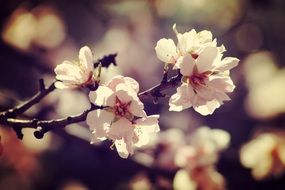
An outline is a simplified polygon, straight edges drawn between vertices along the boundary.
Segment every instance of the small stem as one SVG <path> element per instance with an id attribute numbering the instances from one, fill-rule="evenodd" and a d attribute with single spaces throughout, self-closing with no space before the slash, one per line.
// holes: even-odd
<path id="1" fill-rule="evenodd" d="M 139 98 L 144 98 L 142 97 L 150 95 L 155 98 L 164 97 L 165 95 L 160 92 L 163 91 L 167 89 L 172 88 L 178 85 L 181 81 L 182 75 L 179 73 L 175 76 L 167 80 L 165 80 L 165 76 L 167 76 L 167 72 L 165 72 L 162 80 L 161 83 L 149 89 L 138 94 Z"/>

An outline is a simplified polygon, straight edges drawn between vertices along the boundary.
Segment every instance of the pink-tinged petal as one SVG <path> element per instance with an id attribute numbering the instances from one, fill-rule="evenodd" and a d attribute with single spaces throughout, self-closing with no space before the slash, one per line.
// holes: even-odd
<path id="1" fill-rule="evenodd" d="M 187 84 L 188 83 L 184 83 L 179 87 L 177 89 L 177 93 L 171 96 L 170 100 L 169 101 L 169 107 L 170 105 L 169 111 L 181 111 L 192 106 L 192 102 L 191 100 L 195 95 L 195 94 L 191 85 Z"/>
<path id="2" fill-rule="evenodd" d="M 133 130 L 132 123 L 128 120 L 127 119 L 122 117 L 118 120 L 113 122 L 108 133 L 108 137 L 111 139 L 115 140 L 116 139 L 121 139 L 127 136 L 131 133 L 133 134 Z"/>
<path id="3" fill-rule="evenodd" d="M 158 41 L 156 46 L 155 49 L 157 56 L 160 60 L 166 63 L 174 63 L 174 62 L 177 57 L 176 46 L 173 41 L 172 39 L 166 39 L 164 38 Z"/>
<path id="4" fill-rule="evenodd" d="M 106 105 L 112 107 L 116 104 L 117 97 L 120 101 L 120 102 L 124 103 L 128 103 L 133 101 L 134 99 L 127 91 L 123 90 L 118 90 L 120 91 L 115 92 L 110 96 L 108 98 L 106 102 Z"/>
<path id="5" fill-rule="evenodd" d="M 232 92 L 234 90 L 235 86 L 232 81 L 230 77 L 228 76 L 223 76 L 213 75 L 209 77 L 209 81 L 207 83 L 208 86 L 213 89 L 217 90 L 221 92 Z"/>
<path id="6" fill-rule="evenodd" d="M 107 105 L 107 101 L 114 92 L 112 90 L 105 86 L 99 86 L 97 90 L 95 91 L 91 91 L 89 94 L 89 98 L 92 104 L 93 103 L 97 105 Z"/>
<path id="7" fill-rule="evenodd" d="M 137 94 L 139 91 L 139 83 L 135 80 L 132 78 L 128 77 L 124 77 L 124 80 L 127 85 L 128 83 L 128 87 L 129 85 L 131 89 L 133 89 Z"/>
<path id="8" fill-rule="evenodd" d="M 79 52 L 79 59 L 81 64 L 83 65 L 87 72 L 93 71 L 94 67 L 93 62 L 93 55 L 89 47 L 85 46 L 81 48 Z"/>
<path id="9" fill-rule="evenodd" d="M 202 73 L 207 71 L 211 71 L 214 67 L 214 65 L 213 64 L 218 54 L 218 48 L 216 47 L 206 47 L 200 54 L 197 59 L 197 63 L 196 63 L 198 70 L 199 73 Z"/>
<path id="10" fill-rule="evenodd" d="M 222 60 L 222 61 L 215 64 L 217 70 L 223 72 L 231 69 L 237 66 L 239 62 L 239 59 L 238 59 L 234 57 L 227 57 Z"/>
<path id="11" fill-rule="evenodd" d="M 193 72 L 193 69 L 195 65 L 195 61 L 190 54 L 186 54 L 183 58 L 181 62 L 180 61 L 176 64 L 178 68 L 179 68 L 182 75 L 185 76 L 191 76 Z"/>
<path id="12" fill-rule="evenodd" d="M 115 76 L 113 79 L 108 82 L 107 86 L 113 90 L 113 91 L 117 91 L 117 87 L 119 84 L 123 84 L 137 93 L 139 92 L 139 85 L 137 81 L 132 78 L 128 77 L 124 77 L 120 75 L 119 76 Z"/>
<path id="13" fill-rule="evenodd" d="M 97 132 L 101 134 L 102 132 L 102 135 L 104 130 L 104 136 L 106 136 L 105 133 L 108 127 L 109 127 L 115 116 L 114 113 L 108 111 L 102 110 L 96 110 L 89 112 L 87 115 L 86 121 L 88 125 L 90 130 L 93 131 L 95 130 Z M 97 136 L 100 136 L 98 133 Z"/>
<path id="14" fill-rule="evenodd" d="M 114 141 L 116 149 L 120 157 L 125 159 L 128 158 L 129 154 L 128 149 L 127 151 L 127 146 L 123 139 L 119 139 L 121 140 L 115 140 L 115 143 Z"/>
<path id="15" fill-rule="evenodd" d="M 214 99 L 215 100 L 210 101 L 209 100 L 206 104 L 198 106 L 193 106 L 194 110 L 201 114 L 201 115 L 205 115 L 203 116 L 211 114 L 215 111 L 215 109 L 220 107 L 221 103 L 220 105 L 220 102 Z"/>
<path id="16" fill-rule="evenodd" d="M 215 90 L 211 88 L 202 86 L 196 89 L 197 95 L 198 96 L 202 98 L 207 101 L 209 101 L 213 99 L 214 97 Z"/>
<path id="17" fill-rule="evenodd" d="M 68 84 L 66 84 L 62 82 L 58 81 L 55 83 L 55 87 L 59 89 L 65 89 L 78 87 L 76 85 L 72 85 L 67 83 Z"/>

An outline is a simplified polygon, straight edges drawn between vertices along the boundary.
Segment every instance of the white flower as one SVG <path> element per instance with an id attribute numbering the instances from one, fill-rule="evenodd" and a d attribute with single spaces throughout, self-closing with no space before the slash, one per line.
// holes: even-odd
<path id="1" fill-rule="evenodd" d="M 191 56 L 195 59 L 199 56 L 203 49 L 210 46 L 211 47 L 215 47 L 217 46 L 216 39 L 213 40 L 212 33 L 209 31 L 205 30 L 197 33 L 194 29 L 188 32 L 182 33 L 184 34 L 179 33 L 176 29 L 176 25 L 174 25 L 173 28 L 177 36 L 178 41 L 177 47 L 172 39 L 166 39 L 164 38 L 158 41 L 156 46 L 155 48 L 157 56 L 160 60 L 166 63 L 169 63 L 174 64 L 178 62 L 182 61 L 183 57 L 187 55 Z M 220 53 L 224 52 L 225 50 L 224 46 L 221 46 L 217 49 L 219 49 Z"/>
<path id="2" fill-rule="evenodd" d="M 190 54 L 185 55 L 181 61 L 177 62 L 174 66 L 174 68 L 179 69 L 183 76 L 182 81 L 182 85 L 177 88 L 177 93 L 171 96 L 169 103 L 170 106 L 169 111 L 180 111 L 190 107 L 192 107 L 198 112 L 203 115 L 212 114 L 216 108 L 220 107 L 221 104 L 223 104 L 223 101 L 231 100 L 226 93 L 233 91 L 235 87 L 229 75 L 229 70 L 236 66 L 239 60 L 237 58 L 229 57 L 222 59 L 222 55 L 217 47 L 205 47 L 201 52 L 197 58 L 193 58 Z"/>
<path id="3" fill-rule="evenodd" d="M 178 166 L 182 167 L 186 167 L 192 170 L 195 168 L 213 165 L 217 162 L 220 152 L 229 146 L 230 136 L 226 131 L 219 129 L 212 129 L 205 127 L 201 127 L 194 132 L 190 137 L 191 141 L 190 141 L 189 145 L 185 146 L 180 149 L 176 155 L 175 161 Z"/>
<path id="4" fill-rule="evenodd" d="M 56 87 L 60 89 L 70 88 L 74 88 L 78 87 L 85 86 L 93 82 L 93 71 L 94 67 L 93 62 L 93 56 L 91 51 L 89 47 L 85 46 L 80 49 L 79 54 L 79 62 L 64 61 L 59 65 L 55 68 L 56 78 L 58 80 L 55 84 Z"/>
<path id="5" fill-rule="evenodd" d="M 93 133 L 93 138 L 91 143 L 108 139 L 112 140 L 119 154 L 123 158 L 127 158 L 129 154 L 133 154 L 134 150 L 133 146 L 140 147 L 147 144 L 149 140 L 149 134 L 159 132 L 158 120 L 159 116 L 155 115 L 147 116 L 144 110 L 143 104 L 139 99 L 137 95 L 139 89 L 139 85 L 133 78 L 119 76 L 114 78 L 105 86 L 101 86 L 95 91 L 90 93 L 89 97 L 92 102 L 98 105 L 102 105 L 109 106 L 105 109 L 92 111 L 88 113 L 86 121 Z"/>
<path id="6" fill-rule="evenodd" d="M 278 133 L 269 132 L 260 134 L 255 138 L 243 146 L 240 152 L 240 158 L 242 165 L 248 168 L 252 169 L 252 174 L 254 178 L 258 180 L 263 179 L 270 176 L 278 176 L 285 172 L 285 136 L 284 132 L 279 131 Z"/>

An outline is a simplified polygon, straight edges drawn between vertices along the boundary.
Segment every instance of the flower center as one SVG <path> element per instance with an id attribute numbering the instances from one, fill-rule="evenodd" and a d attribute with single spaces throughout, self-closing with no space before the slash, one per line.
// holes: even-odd
<path id="1" fill-rule="evenodd" d="M 192 88 L 197 88 L 197 87 L 205 85 L 205 81 L 208 77 L 202 73 L 203 74 L 194 74 L 189 77 L 189 80 L 190 84 L 194 87 Z"/>
<path id="2" fill-rule="evenodd" d="M 116 102 L 113 108 L 114 112 L 116 116 L 124 117 L 130 115 L 131 115 L 129 111 L 129 106 L 130 108 L 131 101 L 126 103 L 121 102 L 117 96 L 116 98 Z"/>
<path id="3" fill-rule="evenodd" d="M 199 55 L 195 53 L 191 53 L 191 55 L 193 59 L 197 59 Z"/>

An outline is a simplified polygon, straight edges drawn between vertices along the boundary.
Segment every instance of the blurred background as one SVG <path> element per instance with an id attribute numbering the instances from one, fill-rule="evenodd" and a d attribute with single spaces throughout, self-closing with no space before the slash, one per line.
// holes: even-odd
<path id="1" fill-rule="evenodd" d="M 8 109 L 35 94 L 38 89 L 38 80 L 43 77 L 48 85 L 55 79 L 53 68 L 64 60 L 77 60 L 79 48 L 87 44 L 92 49 L 96 59 L 111 53 L 118 53 L 117 60 L 118 67 L 109 67 L 103 75 L 103 81 L 108 81 L 112 76 L 120 74 L 132 77 L 139 81 L 141 91 L 156 84 L 161 80 L 163 65 L 157 58 L 154 49 L 157 41 L 161 38 L 176 38 L 171 26 L 176 23 L 179 32 L 183 33 L 192 29 L 201 30 L 211 30 L 219 45 L 224 44 L 227 50 L 225 56 L 238 57 L 241 61 L 238 67 L 232 70 L 231 76 L 237 87 L 230 96 L 232 100 L 215 111 L 213 115 L 204 117 L 190 109 L 179 113 L 169 112 L 166 99 L 154 105 L 150 99 L 144 102 L 148 114 L 161 113 L 160 125 L 162 132 L 144 150 L 138 150 L 134 156 L 126 160 L 120 158 L 115 151 L 110 150 L 111 141 L 96 145 L 90 145 L 89 140 L 91 135 L 86 124 L 82 123 L 66 127 L 65 129 L 47 133 L 43 139 L 38 140 L 33 137 L 33 130 L 25 129 L 23 141 L 17 139 L 14 131 L 1 127 L 0 133 L 3 152 L 0 158 L 0 190 L 48 190 L 52 189 L 65 190 L 110 189 L 172 189 L 172 181 L 177 169 L 173 164 L 173 153 L 164 154 L 170 147 L 179 147 L 181 136 L 174 133 L 163 139 L 164 133 L 174 128 L 186 134 L 202 126 L 223 129 L 230 133 L 231 137 L 230 147 L 222 154 L 216 169 L 224 176 L 229 190 L 285 190 L 285 176 L 282 171 L 279 175 L 258 180 L 251 176 L 251 171 L 242 166 L 239 154 L 241 146 L 251 140 L 256 134 L 266 131 L 284 130 L 285 124 L 285 45 L 285 1 L 281 0 L 120 0 L 83 0 L 79 1 L 57 0 L 0 0 L 0 111 Z M 87 92 L 66 90 L 62 91 L 56 90 L 21 117 L 46 119 L 59 118 L 81 112 L 89 107 Z"/>

